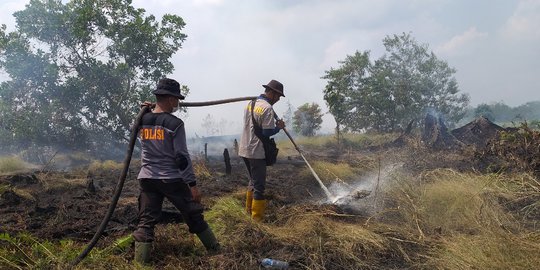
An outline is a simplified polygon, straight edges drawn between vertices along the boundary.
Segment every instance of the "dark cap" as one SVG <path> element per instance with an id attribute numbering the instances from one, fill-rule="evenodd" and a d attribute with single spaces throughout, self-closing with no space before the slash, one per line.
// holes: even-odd
<path id="1" fill-rule="evenodd" d="M 165 78 L 161 78 L 163 79 L 160 79 L 155 90 L 152 91 L 153 94 L 158 95 L 169 95 L 177 97 L 182 100 L 186 97 L 182 95 L 180 91 L 180 86 L 178 82 L 173 79 Z"/>
<path id="2" fill-rule="evenodd" d="M 285 97 L 283 90 L 284 90 L 283 84 L 276 80 L 272 80 L 267 84 L 262 86 L 267 89 L 270 89 L 278 93 L 282 96 Z"/>

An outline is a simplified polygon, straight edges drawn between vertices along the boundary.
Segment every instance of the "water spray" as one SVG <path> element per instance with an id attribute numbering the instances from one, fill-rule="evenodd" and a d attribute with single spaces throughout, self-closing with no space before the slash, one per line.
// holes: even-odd
<path id="1" fill-rule="evenodd" d="M 332 195 L 329 191 L 328 189 L 323 183 L 309 163 L 305 157 L 300 149 L 295 142 L 292 137 L 287 130 L 288 129 L 283 128 L 283 130 L 293 144 L 295 148 L 303 159 L 314 176 L 330 201 L 334 204 L 337 200 L 337 198 Z"/>

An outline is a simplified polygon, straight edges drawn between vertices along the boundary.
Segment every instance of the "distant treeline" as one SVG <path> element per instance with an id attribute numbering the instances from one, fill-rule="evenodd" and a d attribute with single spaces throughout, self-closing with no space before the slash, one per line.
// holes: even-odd
<path id="1" fill-rule="evenodd" d="M 502 123 L 517 122 L 522 122 L 526 121 L 531 123 L 540 121 L 540 101 L 533 101 L 514 107 L 510 107 L 502 102 L 488 103 L 490 104 L 484 103 L 478 105 L 478 106 L 469 108 L 465 116 L 461 122 L 467 122 L 478 117 L 483 116 L 494 122 Z"/>

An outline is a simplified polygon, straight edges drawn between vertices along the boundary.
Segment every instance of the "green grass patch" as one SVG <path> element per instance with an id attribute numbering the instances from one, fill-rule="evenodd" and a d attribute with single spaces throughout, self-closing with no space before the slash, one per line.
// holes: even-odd
<path id="1" fill-rule="evenodd" d="M 114 241 L 110 245 L 103 248 L 94 248 L 90 254 L 79 264 L 73 268 L 69 265 L 76 258 L 85 246 L 86 243 L 77 243 L 69 239 L 57 241 L 52 241 L 41 239 L 26 233 L 22 233 L 14 236 L 3 232 L 0 236 L 0 269 L 62 269 L 66 268 L 73 269 L 146 269 L 143 267 L 134 265 L 129 259 L 133 251 L 131 247 L 133 240 L 131 235 L 122 237 Z"/>
<path id="2" fill-rule="evenodd" d="M 240 231 L 245 230 L 249 223 L 250 218 L 245 211 L 241 202 L 233 197 L 223 197 L 218 199 L 209 211 L 205 213 L 205 218 L 212 228 L 217 238 L 224 242 L 223 244 L 228 245 L 234 244 L 237 239 L 229 237 L 236 234 Z"/>

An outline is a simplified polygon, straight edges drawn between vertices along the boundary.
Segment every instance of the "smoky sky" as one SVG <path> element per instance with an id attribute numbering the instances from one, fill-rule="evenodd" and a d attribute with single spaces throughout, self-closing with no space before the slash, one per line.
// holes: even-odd
<path id="1" fill-rule="evenodd" d="M 472 106 L 482 103 L 504 102 L 513 107 L 540 98 L 540 0 L 513 1 L 509 0 L 413 0 L 409 1 L 389 0 L 372 1 L 362 0 L 311 1 L 277 0 L 272 1 L 208 0 L 176 1 L 169 0 L 134 0 L 133 5 L 159 17 L 167 12 L 181 16 L 186 22 L 185 32 L 188 36 L 182 48 L 172 59 L 175 69 L 171 77 L 190 87 L 191 92 L 185 101 L 201 101 L 258 95 L 263 91 L 262 85 L 275 78 L 284 84 L 286 97 L 275 105 L 276 112 L 283 116 L 288 102 L 296 108 L 305 103 L 315 102 L 321 106 L 323 112 L 327 112 L 322 92 L 326 83 L 322 78 L 325 71 L 339 66 L 338 62 L 357 51 L 371 51 L 372 61 L 384 53 L 382 39 L 388 35 L 410 33 L 419 43 L 426 44 L 441 59 L 457 70 L 456 77 L 461 92 L 470 94 Z M 209 113 L 216 122 L 227 123 L 222 134 L 238 134 L 241 130 L 243 103 L 191 109 L 185 119 L 187 135 L 207 135 L 201 123 Z M 24 8 L 26 1 L 5 0 L 0 3 L 0 23 L 8 25 L 8 30 L 14 30 L 13 12 Z M 325 114 L 322 131 L 331 132 L 334 125 L 331 115 Z"/>

